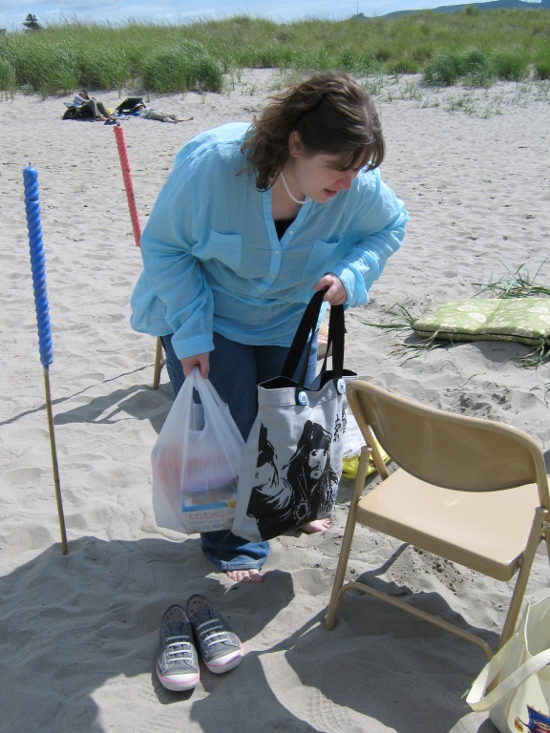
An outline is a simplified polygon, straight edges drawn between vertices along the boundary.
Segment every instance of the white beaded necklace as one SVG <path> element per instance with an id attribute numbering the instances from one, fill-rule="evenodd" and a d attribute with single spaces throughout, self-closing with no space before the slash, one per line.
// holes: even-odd
<path id="1" fill-rule="evenodd" d="M 294 197 L 290 191 L 285 178 L 283 171 L 281 169 L 280 175 L 285 189 L 290 198 L 296 203 L 300 205 L 303 205 L 312 199 L 306 196 L 306 198 L 302 201 Z"/>

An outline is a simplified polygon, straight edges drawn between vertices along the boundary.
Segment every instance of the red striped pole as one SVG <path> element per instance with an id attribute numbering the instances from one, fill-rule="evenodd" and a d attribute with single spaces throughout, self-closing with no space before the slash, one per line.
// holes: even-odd
<path id="1" fill-rule="evenodd" d="M 123 127 L 118 122 L 114 127 L 114 129 L 123 178 L 132 225 L 136 245 L 140 247 L 141 232 L 140 223 L 135 198 L 130 168 Z"/>

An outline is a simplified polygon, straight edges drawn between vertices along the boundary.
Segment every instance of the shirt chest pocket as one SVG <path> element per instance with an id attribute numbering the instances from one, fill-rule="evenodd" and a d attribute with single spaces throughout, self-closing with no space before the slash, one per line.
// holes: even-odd
<path id="1" fill-rule="evenodd" d="M 306 280 L 312 278 L 319 279 L 330 270 L 330 269 L 340 258 L 335 254 L 342 239 L 330 242 L 319 240 L 315 240 L 313 246 L 307 259 L 305 267 L 303 271 L 303 279 Z"/>
<path id="2" fill-rule="evenodd" d="M 217 232 L 210 228 L 204 230 L 200 239 L 192 248 L 192 254 L 198 259 L 203 261 L 212 260 L 216 260 L 236 272 L 240 272 L 242 261 L 242 236 L 239 234 L 222 234 Z"/>

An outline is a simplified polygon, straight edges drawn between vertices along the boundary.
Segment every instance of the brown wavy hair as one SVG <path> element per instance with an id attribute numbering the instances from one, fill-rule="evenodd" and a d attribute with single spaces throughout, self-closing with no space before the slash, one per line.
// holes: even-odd
<path id="1" fill-rule="evenodd" d="M 247 155 L 247 170 L 256 172 L 256 189 L 263 191 L 270 187 L 282 169 L 289 156 L 289 136 L 294 131 L 298 132 L 307 155 L 322 153 L 341 155 L 337 167 L 342 169 L 354 167 L 362 161 L 366 161 L 366 168 L 370 170 L 377 168 L 382 162 L 386 150 L 380 122 L 373 101 L 365 89 L 345 73 L 325 72 L 291 85 L 281 93 L 270 97 L 270 101 L 253 123 L 240 150 Z"/>

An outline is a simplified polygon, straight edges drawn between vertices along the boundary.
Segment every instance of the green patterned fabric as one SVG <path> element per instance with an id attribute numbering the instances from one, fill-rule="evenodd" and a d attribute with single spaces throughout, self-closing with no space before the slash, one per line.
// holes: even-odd
<path id="1" fill-rule="evenodd" d="M 418 335 L 427 338 L 437 338 L 458 341 L 498 340 L 518 342 L 537 347 L 545 343 L 550 344 L 550 298 L 527 298 L 500 300 L 496 299 L 488 300 L 475 299 L 450 301 L 428 315 L 415 321 L 413 328 Z"/>

